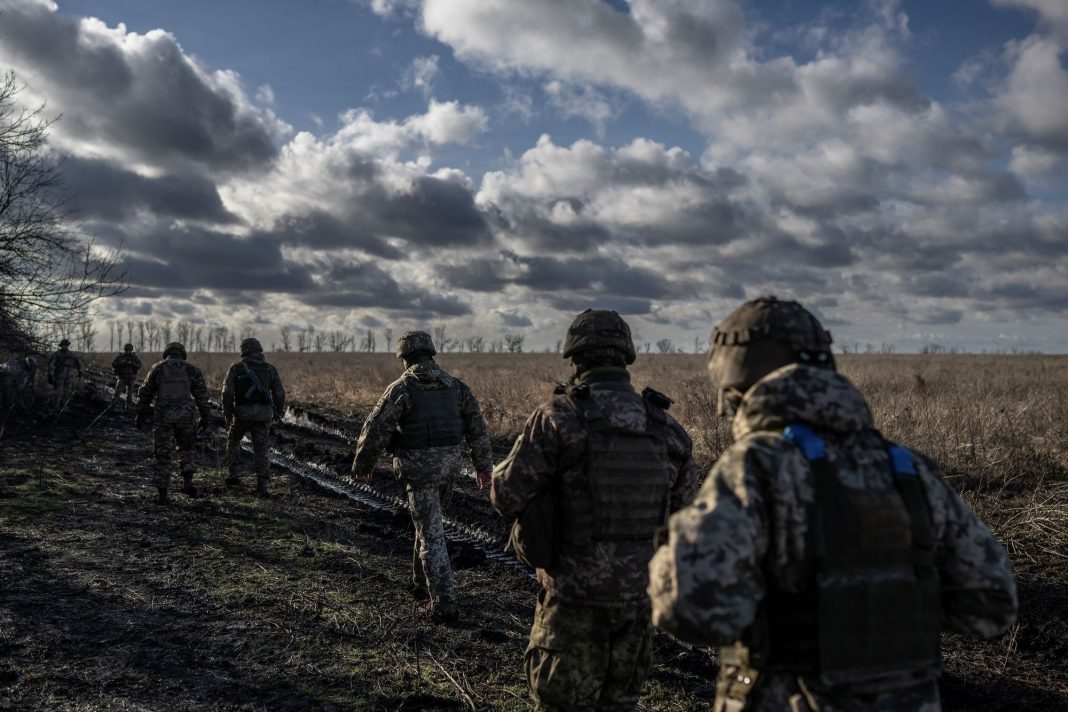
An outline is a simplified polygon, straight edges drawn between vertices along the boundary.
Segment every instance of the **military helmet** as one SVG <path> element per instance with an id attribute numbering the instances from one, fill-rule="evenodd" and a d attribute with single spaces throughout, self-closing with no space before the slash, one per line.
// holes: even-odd
<path id="1" fill-rule="evenodd" d="M 436 354 L 436 350 L 433 343 L 431 335 L 424 331 L 416 330 L 404 333 L 398 340 L 396 352 L 396 356 L 401 358 L 418 353 L 423 353 L 432 356 Z"/>
<path id="2" fill-rule="evenodd" d="M 163 358 L 165 359 L 173 355 L 183 360 L 187 359 L 187 353 L 183 344 L 179 342 L 172 342 L 167 344 L 163 352 Z"/>
<path id="3" fill-rule="evenodd" d="M 257 353 L 263 353 L 263 347 L 257 338 L 249 338 L 243 339 L 240 345 L 240 354 L 242 357 Z"/>
<path id="4" fill-rule="evenodd" d="M 71 343 L 69 339 L 65 338 L 63 338 L 59 343 L 60 348 L 70 346 Z"/>
<path id="5" fill-rule="evenodd" d="M 629 326 L 616 311 L 587 309 L 577 316 L 569 327 L 563 350 L 563 358 L 567 359 L 584 352 L 614 351 L 623 356 L 627 364 L 632 364 L 636 358 L 636 352 Z"/>
<path id="6" fill-rule="evenodd" d="M 729 315 L 712 333 L 710 338 L 711 350 L 708 367 L 711 378 L 720 388 L 720 412 L 724 411 L 724 394 L 728 389 L 744 392 L 766 375 L 779 368 L 794 363 L 836 369 L 831 347 L 831 335 L 809 311 L 796 301 L 780 300 L 773 296 L 765 296 L 745 303 Z"/>
<path id="7" fill-rule="evenodd" d="M 134 349 L 132 343 L 126 343 L 123 348 L 124 348 L 124 351 L 129 352 L 133 351 Z"/>

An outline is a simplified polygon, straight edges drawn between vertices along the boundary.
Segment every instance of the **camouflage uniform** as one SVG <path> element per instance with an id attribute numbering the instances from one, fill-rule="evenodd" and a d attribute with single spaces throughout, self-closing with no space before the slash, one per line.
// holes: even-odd
<path id="1" fill-rule="evenodd" d="M 647 594 L 648 563 L 654 549 L 651 535 L 648 540 L 596 540 L 581 546 L 561 546 L 553 570 L 537 569 L 536 574 L 544 590 L 540 593 L 525 659 L 526 674 L 531 691 L 540 710 L 633 709 L 653 659 Z M 508 456 L 494 471 L 490 501 L 505 518 L 516 519 L 542 492 L 557 491 L 557 502 L 586 495 L 588 426 L 570 398 L 559 395 L 534 410 Z M 645 428 L 649 417 L 646 403 L 633 389 L 625 368 L 594 368 L 572 379 L 571 386 L 588 387 L 588 395 L 615 428 Z M 665 413 L 666 450 L 669 461 L 668 484 L 670 512 L 678 509 L 691 499 L 698 483 L 691 455 L 692 443 L 683 429 Z"/>
<path id="2" fill-rule="evenodd" d="M 825 435 L 826 458 L 844 488 L 872 495 L 895 487 L 888 446 L 872 426 L 872 415 L 862 396 L 848 380 L 830 369 L 794 364 L 773 371 L 749 389 L 742 398 L 732 424 L 735 444 L 719 459 L 693 504 L 670 519 L 668 545 L 658 550 L 650 565 L 650 591 L 654 624 L 686 641 L 723 644 L 716 709 L 742 709 L 742 698 L 747 710 L 938 710 L 937 663 L 907 676 L 891 671 L 861 684 L 827 683 L 823 675 L 778 669 L 773 662 L 758 663 L 759 631 L 767 630 L 766 606 L 773 592 L 802 592 L 810 589 L 817 553 L 828 546 L 812 512 L 816 495 L 813 464 L 782 430 L 800 422 Z M 943 479 L 937 466 L 923 455 L 902 449 L 913 463 L 929 513 L 944 624 L 953 630 L 988 638 L 1002 633 L 1014 620 L 1018 601 L 1007 554 L 991 533 Z M 866 583 L 864 569 L 851 572 L 855 582 Z"/>
<path id="3" fill-rule="evenodd" d="M 113 403 L 119 402 L 125 393 L 127 411 L 131 408 L 135 399 L 136 379 L 142 367 L 142 362 L 129 344 L 127 349 L 113 360 L 112 368 L 117 377 L 114 390 Z"/>
<path id="4" fill-rule="evenodd" d="M 59 350 L 53 353 L 50 359 L 49 380 L 54 387 L 53 400 L 53 408 L 57 410 L 63 407 L 71 398 L 78 379 L 81 375 L 81 363 L 79 357 L 68 348 L 69 342 L 64 339 Z"/>
<path id="5" fill-rule="evenodd" d="M 269 475 L 269 455 L 271 422 L 283 413 L 285 408 L 285 391 L 278 373 L 274 366 L 267 363 L 257 341 L 250 339 L 242 344 L 243 359 L 231 365 L 226 377 L 222 394 L 222 409 L 229 429 L 224 460 L 229 472 L 227 482 L 235 485 L 238 481 L 237 459 L 242 439 L 247 432 L 253 445 L 253 463 L 257 478 L 257 485 L 261 494 L 265 494 Z M 250 371 L 267 392 L 261 393 L 250 376 Z M 248 342 L 255 342 L 254 347 Z"/>
<path id="6" fill-rule="evenodd" d="M 392 451 L 394 472 L 405 488 L 415 528 L 415 541 L 413 559 L 413 589 L 427 590 L 435 608 L 455 607 L 453 574 L 446 545 L 442 519 L 442 505 L 451 492 L 452 485 L 463 469 L 463 454 L 461 446 L 439 446 L 416 449 L 397 448 L 395 442 L 399 426 L 411 409 L 413 389 L 436 391 L 452 388 L 456 390 L 459 415 L 462 420 L 463 438 L 469 447 L 475 470 L 481 472 L 492 470 L 492 450 L 486 424 L 476 400 L 466 384 L 443 371 L 432 359 L 409 366 L 401 377 L 389 386 L 363 425 L 352 466 L 353 476 L 363 479 L 372 473 L 381 454 L 388 450 Z"/>
<path id="7" fill-rule="evenodd" d="M 198 414 L 201 423 L 206 423 L 210 412 L 207 387 L 201 369 L 185 361 L 185 349 L 174 349 L 169 346 L 164 353 L 165 358 L 151 367 L 138 393 L 139 403 L 138 423 L 143 423 L 155 403 L 152 413 L 156 487 L 161 491 L 161 500 L 165 499 L 173 468 L 173 457 L 177 451 L 179 469 L 185 484 L 184 490 L 192 490 L 191 479 L 196 470 L 193 458 Z"/>

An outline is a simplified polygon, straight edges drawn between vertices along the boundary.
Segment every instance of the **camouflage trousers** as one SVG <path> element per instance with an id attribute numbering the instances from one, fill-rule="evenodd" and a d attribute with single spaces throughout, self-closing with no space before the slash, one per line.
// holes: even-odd
<path id="1" fill-rule="evenodd" d="M 443 485 L 407 489 L 408 501 L 415 529 L 415 538 L 413 558 L 413 586 L 426 588 L 434 604 L 455 602 L 454 578 L 446 543 L 442 517 L 442 505 L 451 494 L 451 483 Z"/>
<path id="2" fill-rule="evenodd" d="M 241 442 L 246 433 L 249 435 L 253 450 L 253 467 L 258 479 L 268 479 L 269 473 L 270 421 L 256 421 L 233 419 L 228 433 L 226 449 L 224 457 L 224 463 L 231 475 L 236 476 L 238 472 L 238 460 Z"/>
<path id="3" fill-rule="evenodd" d="M 525 670 L 530 691 L 538 710 L 550 711 L 579 710 L 632 710 L 636 708 L 642 687 L 652 665 L 652 631 L 649 608 L 639 607 L 601 607 L 565 602 L 543 590 L 539 595 L 525 660 Z"/>
<path id="4" fill-rule="evenodd" d="M 159 423 L 153 425 L 153 435 L 156 481 L 156 486 L 160 488 L 168 488 L 174 467 L 173 458 L 177 454 L 179 470 L 182 475 L 192 475 L 196 469 L 193 459 L 195 440 L 195 426 L 190 423 Z"/>
<path id="5" fill-rule="evenodd" d="M 126 409 L 130 411 L 135 399 L 137 390 L 135 382 L 137 376 L 119 376 L 116 381 L 114 388 L 113 403 L 118 403 L 123 397 L 125 392 Z"/>
<path id="6" fill-rule="evenodd" d="M 67 370 L 55 374 L 55 378 L 53 398 L 53 409 L 58 410 L 64 407 L 72 397 L 76 386 L 78 375 L 76 371 L 72 370 Z"/>
<path id="7" fill-rule="evenodd" d="M 933 680 L 899 690 L 867 693 L 855 692 L 843 689 L 830 690 L 822 689 L 817 681 L 803 678 L 793 674 L 777 672 L 756 677 L 751 669 L 725 664 L 720 670 L 717 681 L 717 693 L 713 712 L 755 712 L 789 710 L 793 712 L 865 712 L 870 709 L 891 712 L 940 712 L 941 708 L 938 686 Z M 747 695 L 732 694 L 744 679 L 755 681 Z"/>

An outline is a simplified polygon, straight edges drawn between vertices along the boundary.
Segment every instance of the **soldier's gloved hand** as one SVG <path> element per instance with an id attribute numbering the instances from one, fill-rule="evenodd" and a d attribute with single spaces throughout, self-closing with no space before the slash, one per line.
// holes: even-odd
<path id="1" fill-rule="evenodd" d="M 484 471 L 476 473 L 475 480 L 479 490 L 483 490 L 492 480 L 492 471 Z"/>

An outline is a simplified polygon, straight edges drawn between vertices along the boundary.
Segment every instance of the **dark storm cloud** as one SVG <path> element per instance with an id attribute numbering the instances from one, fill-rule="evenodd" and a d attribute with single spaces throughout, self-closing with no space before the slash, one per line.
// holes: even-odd
<path id="1" fill-rule="evenodd" d="M 473 196 L 467 187 L 456 182 L 429 176 L 420 176 L 415 182 L 411 192 L 399 195 L 390 195 L 380 187 L 366 195 L 361 202 L 369 228 L 379 235 L 398 237 L 414 245 L 431 247 L 472 246 L 489 243 L 492 238 L 484 217 L 475 205 Z"/>
<path id="2" fill-rule="evenodd" d="M 376 308 L 407 315 L 463 316 L 471 313 L 470 305 L 453 295 L 435 294 L 415 284 L 402 284 L 376 264 L 371 262 L 345 262 L 328 265 L 319 264 L 315 266 L 317 277 L 315 290 L 297 296 L 301 302 L 310 306 L 356 308 Z"/>
<path id="3" fill-rule="evenodd" d="M 397 259 L 402 257 L 403 253 L 389 244 L 379 236 L 369 231 L 357 221 L 346 221 L 324 211 L 316 211 L 301 215 L 283 215 L 270 231 L 260 231 L 257 235 L 283 244 L 319 250 L 352 249 L 360 249 L 372 255 L 389 259 Z"/>
<path id="4" fill-rule="evenodd" d="M 105 32 L 91 21 L 62 16 L 37 2 L 19 2 L 0 13 L 0 54 L 32 84 L 40 83 L 53 98 L 48 108 L 63 111 L 64 119 L 55 129 L 80 142 L 102 142 L 134 152 L 141 161 L 157 166 L 198 164 L 216 171 L 234 171 L 264 164 L 277 155 L 269 120 L 242 106 L 227 82 L 197 69 L 171 34 L 155 31 L 122 43 L 110 32 Z"/>
<path id="5" fill-rule="evenodd" d="M 149 178 L 124 170 L 104 161 L 85 160 L 69 157 L 62 162 L 61 169 L 65 188 L 71 199 L 74 213 L 79 218 L 97 219 L 114 221 L 128 218 L 140 211 L 148 211 L 156 216 L 183 218 L 225 224 L 237 222 L 237 218 L 224 207 L 214 183 L 202 177 L 165 176 L 157 178 Z"/>
<path id="6" fill-rule="evenodd" d="M 653 303 L 649 300 L 617 296 L 600 296 L 585 298 L 577 296 L 550 297 L 549 304 L 554 308 L 565 312 L 577 314 L 588 308 L 607 309 L 613 310 L 625 316 L 630 315 L 639 316 L 649 314 L 652 310 Z"/>

